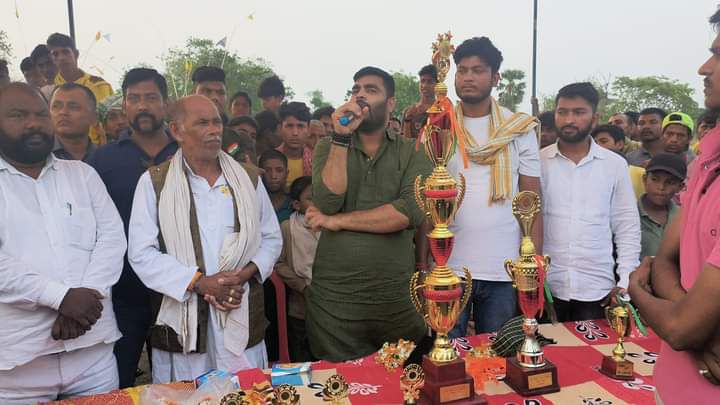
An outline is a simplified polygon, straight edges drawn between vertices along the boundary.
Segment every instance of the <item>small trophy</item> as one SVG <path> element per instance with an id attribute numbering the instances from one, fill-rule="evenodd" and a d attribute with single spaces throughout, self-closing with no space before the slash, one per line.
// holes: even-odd
<path id="1" fill-rule="evenodd" d="M 613 307 L 605 307 L 606 318 L 618 337 L 617 343 L 612 352 L 612 356 L 604 356 L 601 366 L 600 371 L 604 374 L 614 379 L 623 380 L 633 380 L 633 363 L 625 359 L 626 353 L 623 344 L 624 338 L 628 336 L 630 331 L 630 315 L 626 305 L 621 304 Z"/>
<path id="2" fill-rule="evenodd" d="M 424 386 L 424 373 L 421 367 L 417 364 L 409 364 L 403 371 L 400 381 L 400 385 L 403 395 L 404 405 L 416 405 L 419 398 L 419 390 Z"/>
<path id="3" fill-rule="evenodd" d="M 540 257 L 536 255 L 535 247 L 530 237 L 531 230 L 536 216 L 541 210 L 541 201 L 539 195 L 530 191 L 522 191 L 514 198 L 512 204 L 513 213 L 520 224 L 522 232 L 522 237 L 520 249 L 520 257 L 514 262 L 508 259 L 505 263 L 506 270 L 517 290 L 519 305 L 524 316 L 523 327 L 525 338 L 515 358 L 508 359 L 505 382 L 519 394 L 525 396 L 530 396 L 556 392 L 560 390 L 557 377 L 557 369 L 553 364 L 545 359 L 543 351 L 535 336 L 539 325 L 534 317 L 543 306 L 544 277 L 550 262 L 549 256 Z"/>
<path id="4" fill-rule="evenodd" d="M 294 386 L 287 384 L 282 384 L 277 387 L 274 390 L 275 397 L 272 402 L 273 405 L 298 405 L 300 402 L 300 396 L 297 392 Z"/>
<path id="5" fill-rule="evenodd" d="M 323 397 L 323 401 L 332 403 L 330 405 L 345 405 L 349 404 L 348 398 L 349 394 L 349 388 L 348 384 L 343 376 L 338 374 L 330 376 L 326 381 L 322 393 Z"/>

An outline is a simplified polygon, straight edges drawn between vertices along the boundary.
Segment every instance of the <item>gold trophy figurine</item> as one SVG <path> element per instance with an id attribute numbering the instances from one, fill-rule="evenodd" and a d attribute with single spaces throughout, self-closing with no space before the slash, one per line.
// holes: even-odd
<path id="1" fill-rule="evenodd" d="M 417 204 L 428 216 L 434 227 L 427 237 L 435 265 L 429 273 L 425 273 L 421 281 L 421 272 L 416 272 L 411 279 L 410 286 L 411 299 L 417 310 L 437 335 L 430 353 L 423 358 L 422 367 L 425 373 L 425 380 L 418 404 L 438 404 L 453 401 L 460 401 L 464 404 L 486 404 L 485 396 L 475 395 L 473 379 L 466 374 L 464 360 L 460 359 L 448 336 L 469 299 L 472 288 L 472 277 L 468 270 L 464 269 L 465 279 L 459 278 L 447 264 L 454 244 L 454 235 L 448 228 L 463 200 L 465 189 L 465 180 L 461 175 L 459 184 L 448 172 L 446 165 L 456 151 L 457 136 L 452 125 L 453 108 L 447 97 L 447 87 L 443 82 L 450 68 L 450 60 L 453 50 L 450 33 L 438 35 L 437 42 L 433 44 L 433 62 L 438 71 L 438 82 L 435 87 L 436 101 L 427 111 L 428 118 L 421 137 L 427 155 L 434 165 L 432 174 L 423 180 L 419 175 L 415 182 L 415 195 Z"/>
<path id="2" fill-rule="evenodd" d="M 417 364 L 410 364 L 404 369 L 400 379 L 400 385 L 403 395 L 404 405 L 416 405 L 419 398 L 419 391 L 424 384 L 424 373 L 421 367 Z"/>
<path id="3" fill-rule="evenodd" d="M 272 402 L 273 405 L 298 405 L 300 402 L 300 397 L 296 390 L 294 386 L 287 384 L 282 384 L 274 389 L 274 395 L 275 397 Z"/>
<path id="4" fill-rule="evenodd" d="M 520 257 L 514 262 L 508 259 L 505 263 L 506 270 L 517 290 L 519 305 L 524 317 L 523 330 L 525 334 L 525 338 L 515 358 L 508 359 L 506 377 L 505 382 L 518 393 L 525 396 L 537 395 L 560 391 L 556 367 L 544 358 L 543 350 L 535 337 L 538 329 L 538 324 L 535 317 L 542 307 L 544 288 L 544 275 L 550 264 L 550 258 L 537 256 L 535 247 L 530 235 L 537 214 L 541 212 L 541 201 L 539 195 L 530 191 L 522 191 L 514 198 L 512 204 L 513 213 L 521 226 L 522 236 L 520 248 Z"/>
<path id="5" fill-rule="evenodd" d="M 325 383 L 322 393 L 323 401 L 328 402 L 332 405 L 347 405 L 350 403 L 348 399 L 349 393 L 349 385 L 343 376 L 339 374 L 335 374 L 328 378 Z"/>
<path id="6" fill-rule="evenodd" d="M 612 378 L 620 380 L 630 380 L 634 379 L 633 372 L 633 363 L 625 359 L 626 353 L 623 345 L 624 339 L 629 333 L 630 329 L 630 313 L 625 305 L 619 305 L 611 307 L 606 307 L 605 310 L 606 317 L 611 327 L 618 336 L 618 340 L 612 352 L 612 356 L 604 356 L 600 371 L 604 374 Z"/>

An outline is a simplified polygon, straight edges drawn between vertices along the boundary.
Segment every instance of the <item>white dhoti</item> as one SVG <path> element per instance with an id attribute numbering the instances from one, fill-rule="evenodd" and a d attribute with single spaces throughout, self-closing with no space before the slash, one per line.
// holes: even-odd
<path id="1" fill-rule="evenodd" d="M 216 322 L 216 310 L 211 308 L 210 315 L 206 353 L 194 353 L 188 354 L 168 352 L 152 348 L 152 375 L 153 383 L 167 383 L 173 381 L 192 380 L 212 369 L 217 369 L 232 372 L 254 368 L 264 369 L 268 367 L 268 362 L 266 346 L 264 340 L 252 347 L 246 348 L 242 355 L 238 356 L 228 351 L 225 347 L 223 337 L 223 331 Z"/>

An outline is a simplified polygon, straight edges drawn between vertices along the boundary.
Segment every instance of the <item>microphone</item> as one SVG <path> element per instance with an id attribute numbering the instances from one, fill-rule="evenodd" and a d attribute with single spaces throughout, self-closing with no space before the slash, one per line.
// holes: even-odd
<path id="1" fill-rule="evenodd" d="M 344 116 L 340 117 L 339 122 L 341 126 L 348 126 L 352 120 L 353 120 L 357 117 L 351 112 L 347 112 Z M 360 99 L 356 101 L 356 102 L 361 109 L 361 110 L 365 108 L 366 107 L 370 108 L 369 107 L 368 103 L 363 100 Z"/>

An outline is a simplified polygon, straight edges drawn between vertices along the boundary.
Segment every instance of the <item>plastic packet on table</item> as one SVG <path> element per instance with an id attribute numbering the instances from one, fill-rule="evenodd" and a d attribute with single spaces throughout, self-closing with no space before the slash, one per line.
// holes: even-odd
<path id="1" fill-rule="evenodd" d="M 196 405 L 200 404 L 205 405 L 220 405 L 220 400 L 224 395 L 238 391 L 232 377 L 228 376 L 210 376 L 193 394 L 193 395 L 182 403 L 182 405 Z"/>
<path id="2" fill-rule="evenodd" d="M 158 384 L 146 386 L 140 393 L 138 405 L 180 405 L 193 394 L 194 390 L 189 390 L 171 386 Z"/>
<path id="3" fill-rule="evenodd" d="M 194 391 L 183 390 L 163 385 L 153 385 L 149 386 L 141 393 L 138 405 L 219 405 L 222 397 L 227 394 L 237 391 L 231 377 L 225 376 L 220 377 L 210 376 L 207 380 L 201 387 Z"/>

